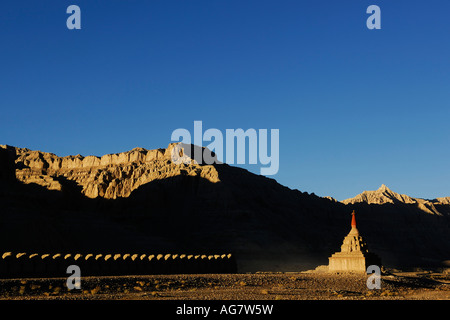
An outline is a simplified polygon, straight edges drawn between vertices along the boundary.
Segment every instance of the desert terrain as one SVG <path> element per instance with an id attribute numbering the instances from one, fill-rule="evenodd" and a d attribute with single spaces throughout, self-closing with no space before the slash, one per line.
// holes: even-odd
<path id="1" fill-rule="evenodd" d="M 197 275 L 183 269 L 171 274 L 96 276 L 81 276 L 81 289 L 67 289 L 66 278 L 12 278 L 5 273 L 0 281 L 0 299 L 9 301 L 40 300 L 88 301 L 133 300 L 171 301 L 234 300 L 247 301 L 268 300 L 450 300 L 449 247 L 450 205 L 447 197 L 428 200 L 395 193 L 385 185 L 342 202 L 287 188 L 274 180 L 223 164 L 211 165 L 190 164 L 178 165 L 169 162 L 170 146 L 166 149 L 134 149 L 125 153 L 95 157 L 70 156 L 61 158 L 54 154 L 7 146 L 0 147 L 0 199 L 3 205 L 0 220 L 0 248 L 5 252 L 26 253 L 28 258 L 38 254 L 53 255 L 66 253 L 87 257 L 95 253 L 162 253 L 181 254 L 193 252 L 201 255 L 231 253 L 236 257 L 237 273 L 217 274 L 207 268 Z M 341 274 L 307 271 L 328 263 L 328 258 L 339 249 L 350 228 L 350 213 L 355 210 L 358 216 L 358 228 L 372 252 L 380 256 L 385 271 L 381 278 L 381 288 L 370 290 L 366 286 L 367 275 Z"/>
<path id="2" fill-rule="evenodd" d="M 366 285 L 367 275 L 306 272 L 272 273 L 267 272 L 248 274 L 218 274 L 172 275 L 125 276 L 107 277 L 81 277 L 81 289 L 68 290 L 65 278 L 19 279 L 8 279 L 0 280 L 0 299 L 5 300 L 425 300 L 450 300 L 450 274 L 427 271 L 403 272 L 396 270 L 381 275 L 381 289 L 369 290 Z"/>

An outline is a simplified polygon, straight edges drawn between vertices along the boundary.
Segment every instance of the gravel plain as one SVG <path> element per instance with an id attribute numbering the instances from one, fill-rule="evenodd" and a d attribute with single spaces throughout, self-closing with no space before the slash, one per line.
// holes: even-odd
<path id="1" fill-rule="evenodd" d="M 242 274 L 199 274 L 99 277 L 81 277 L 81 289 L 68 290 L 65 278 L 5 279 L 0 280 L 0 300 L 7 300 L 191 300 L 340 300 L 371 300 L 375 299 L 390 300 L 450 300 L 450 274 L 426 272 L 400 272 L 385 274 L 381 276 L 381 289 L 368 290 L 366 283 L 368 275 L 344 274 L 310 273 L 298 272 L 300 273 L 264 273 Z"/>

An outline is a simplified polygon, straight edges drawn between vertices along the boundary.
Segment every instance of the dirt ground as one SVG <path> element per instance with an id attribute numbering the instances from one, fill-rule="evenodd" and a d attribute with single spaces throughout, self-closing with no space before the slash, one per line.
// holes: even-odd
<path id="1" fill-rule="evenodd" d="M 65 278 L 27 279 L 6 279 L 0 280 L 0 299 L 5 300 L 146 300 L 270 300 L 371 300 L 375 299 L 390 300 L 450 300 L 450 274 L 426 272 L 395 272 L 382 275 L 381 280 L 381 288 L 369 290 L 366 284 L 368 276 L 364 275 L 332 274 L 320 273 L 299 273 L 222 274 L 174 275 L 125 276 L 115 277 L 81 277 L 81 289 L 68 290 Z"/>

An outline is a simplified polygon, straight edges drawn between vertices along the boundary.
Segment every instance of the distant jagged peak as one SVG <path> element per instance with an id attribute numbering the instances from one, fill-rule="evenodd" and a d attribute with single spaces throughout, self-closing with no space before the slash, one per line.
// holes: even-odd
<path id="1" fill-rule="evenodd" d="M 417 203 L 417 199 L 412 198 L 407 195 L 397 193 L 388 188 L 385 184 L 382 184 L 377 190 L 373 191 L 365 191 L 358 195 L 353 198 L 348 199 L 341 201 L 345 204 L 363 203 L 364 202 L 370 204 L 380 204 L 401 202 L 410 204 Z"/>
<path id="2" fill-rule="evenodd" d="M 353 198 L 347 199 L 342 201 L 342 203 L 347 204 L 355 204 L 359 203 L 376 204 L 380 205 L 385 204 L 396 204 L 400 203 L 412 205 L 416 205 L 420 209 L 425 212 L 430 214 L 443 215 L 434 207 L 435 202 L 445 203 L 448 200 L 445 198 L 440 198 L 440 201 L 431 201 L 419 198 L 414 198 L 404 194 L 400 194 L 395 192 L 390 189 L 383 183 L 377 190 L 373 191 L 365 191 L 358 195 Z"/>
<path id="3" fill-rule="evenodd" d="M 383 184 L 374 192 L 379 193 L 380 193 L 390 199 L 408 203 L 413 203 L 417 202 L 412 198 L 407 195 L 401 194 L 398 193 L 392 190 L 384 184 Z"/>
<path id="4" fill-rule="evenodd" d="M 437 198 L 433 201 L 436 202 L 439 204 L 444 204 L 449 205 L 450 203 L 450 197 L 441 197 Z"/>

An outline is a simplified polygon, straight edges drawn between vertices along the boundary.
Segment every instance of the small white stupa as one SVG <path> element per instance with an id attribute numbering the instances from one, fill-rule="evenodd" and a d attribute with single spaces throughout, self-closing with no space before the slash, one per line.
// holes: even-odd
<path id="1" fill-rule="evenodd" d="M 378 256 L 369 252 L 367 246 L 356 227 L 355 211 L 353 210 L 352 214 L 351 229 L 348 235 L 344 239 L 343 243 L 341 246 L 341 251 L 333 254 L 329 259 L 328 272 L 366 272 L 368 265 L 378 265 L 381 269 L 381 262 Z"/>

